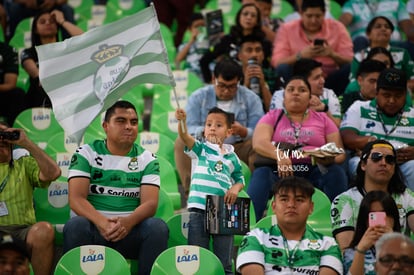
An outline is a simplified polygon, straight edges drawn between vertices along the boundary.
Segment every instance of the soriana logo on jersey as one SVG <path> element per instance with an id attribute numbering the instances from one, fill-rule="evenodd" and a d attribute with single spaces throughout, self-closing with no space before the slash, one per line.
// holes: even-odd
<path id="1" fill-rule="evenodd" d="M 56 208 L 61 208 L 67 205 L 68 203 L 68 183 L 66 182 L 53 182 L 49 185 L 48 190 L 48 198 L 49 204 Z"/>
<path id="2" fill-rule="evenodd" d="M 81 270 L 87 274 L 93 275 L 98 274 L 104 270 L 105 266 L 105 246 L 90 245 L 80 246 L 80 262 Z"/>

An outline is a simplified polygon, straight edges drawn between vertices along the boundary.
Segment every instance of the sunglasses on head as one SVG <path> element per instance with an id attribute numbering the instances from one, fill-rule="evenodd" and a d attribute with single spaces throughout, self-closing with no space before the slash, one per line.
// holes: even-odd
<path id="1" fill-rule="evenodd" d="M 396 157 L 393 155 L 384 155 L 383 153 L 377 152 L 372 152 L 370 158 L 372 161 L 376 163 L 380 161 L 384 158 L 386 163 L 392 165 L 396 163 Z"/>

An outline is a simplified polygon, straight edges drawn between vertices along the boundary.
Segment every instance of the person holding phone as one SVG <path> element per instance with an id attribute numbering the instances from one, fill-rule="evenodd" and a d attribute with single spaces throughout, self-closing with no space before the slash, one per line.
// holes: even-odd
<path id="1" fill-rule="evenodd" d="M 414 193 L 405 186 L 404 180 L 397 161 L 397 153 L 391 143 L 385 140 L 378 139 L 368 143 L 362 150 L 357 170 L 357 176 L 350 189 L 337 196 L 333 201 L 331 207 L 331 218 L 333 231 L 333 235 L 337 241 L 342 250 L 351 247 L 355 247 L 358 243 L 351 244 L 358 233 L 357 226 L 358 221 L 357 216 L 362 202 L 369 192 L 374 191 L 383 191 L 390 195 L 398 206 L 399 214 L 398 220 L 401 227 L 401 232 L 408 234 L 414 231 Z M 365 212 L 374 211 L 384 211 L 380 208 L 376 209 L 371 209 Z M 366 245 L 363 247 L 358 246 L 359 250 L 367 248 Z M 365 221 L 369 218 L 366 214 Z M 386 210 L 387 216 L 390 216 Z"/>
<path id="2" fill-rule="evenodd" d="M 401 231 L 401 226 L 399 222 L 399 213 L 398 208 L 393 198 L 387 193 L 383 191 L 378 190 L 374 191 L 368 192 L 361 202 L 354 236 L 349 247 L 344 252 L 343 259 L 345 274 L 349 273 L 353 275 L 374 275 L 375 256 L 375 251 L 374 246 L 378 239 L 384 234 L 392 231 L 397 232 Z"/>
<path id="3" fill-rule="evenodd" d="M 274 42 L 273 52 L 271 62 L 272 66 L 276 68 L 277 73 L 286 80 L 291 76 L 292 65 L 302 58 L 314 59 L 323 64 L 322 68 L 326 79 L 326 87 L 334 90 L 337 95 L 342 94 L 348 83 L 348 77 L 353 55 L 353 50 L 352 41 L 345 27 L 337 20 L 325 18 L 326 7 L 324 0 L 308 0 L 302 2 L 300 14 L 300 19 L 285 23 L 280 26 L 277 32 Z"/>

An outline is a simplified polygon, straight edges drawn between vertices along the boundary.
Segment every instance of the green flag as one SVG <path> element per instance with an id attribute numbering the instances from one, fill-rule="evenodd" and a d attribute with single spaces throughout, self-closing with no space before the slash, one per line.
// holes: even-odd
<path id="1" fill-rule="evenodd" d="M 135 14 L 110 24 L 95 28 L 81 35 L 73 37 L 62 42 L 49 44 L 36 47 L 39 59 L 39 76 L 41 84 L 52 101 L 53 109 L 56 118 L 69 137 L 79 143 L 87 127 L 101 112 L 109 107 L 133 87 L 142 83 L 151 83 L 176 85 L 170 68 L 164 43 L 161 36 L 159 23 L 153 5 L 151 6 Z"/>

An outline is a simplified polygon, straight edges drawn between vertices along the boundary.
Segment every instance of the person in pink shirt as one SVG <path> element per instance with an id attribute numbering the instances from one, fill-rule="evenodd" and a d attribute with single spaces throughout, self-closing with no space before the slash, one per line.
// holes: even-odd
<path id="1" fill-rule="evenodd" d="M 348 82 L 349 67 L 353 57 L 353 46 L 352 41 L 345 27 L 338 21 L 331 19 L 325 19 L 325 13 L 326 9 L 324 0 L 310 0 L 303 1 L 300 14 L 301 18 L 281 25 L 275 38 L 271 63 L 285 79 L 289 79 L 291 72 L 291 65 L 302 58 L 309 58 L 317 60 L 323 64 L 322 68 L 326 78 L 326 87 L 334 90 L 336 94 L 342 94 Z"/>

